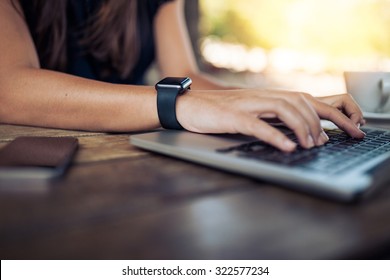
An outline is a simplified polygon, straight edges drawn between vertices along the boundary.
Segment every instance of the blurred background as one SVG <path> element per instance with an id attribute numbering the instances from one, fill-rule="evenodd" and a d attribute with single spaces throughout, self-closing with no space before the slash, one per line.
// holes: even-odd
<path id="1" fill-rule="evenodd" d="M 239 0 L 186 0 L 186 12 L 188 25 L 201 68 L 205 71 L 236 84 L 247 86 L 283 88 L 308 92 L 316 96 L 345 92 L 343 77 L 343 70 L 377 70 L 390 71 L 390 0 Z"/>

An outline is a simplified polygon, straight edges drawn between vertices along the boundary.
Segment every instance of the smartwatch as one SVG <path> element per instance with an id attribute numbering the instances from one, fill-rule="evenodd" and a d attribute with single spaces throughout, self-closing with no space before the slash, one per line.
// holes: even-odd
<path id="1" fill-rule="evenodd" d="M 158 116 L 162 127 L 166 129 L 175 129 L 179 130 L 184 129 L 177 120 L 176 115 L 176 99 L 179 94 L 182 94 L 189 89 L 192 82 L 191 78 L 185 77 L 167 77 L 160 81 L 154 86 L 157 92 L 157 106 Z"/>

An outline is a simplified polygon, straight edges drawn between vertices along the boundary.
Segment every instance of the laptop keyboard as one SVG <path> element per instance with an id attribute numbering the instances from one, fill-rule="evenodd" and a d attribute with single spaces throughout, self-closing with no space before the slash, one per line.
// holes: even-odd
<path id="1" fill-rule="evenodd" d="M 382 130 L 368 129 L 362 129 L 366 134 L 365 139 L 355 139 L 350 137 L 343 131 L 337 129 L 335 130 L 325 130 L 330 139 L 325 145 L 309 149 L 305 149 L 299 146 L 293 153 L 286 153 L 260 141 L 255 141 L 224 149 L 216 150 L 223 153 L 236 152 L 238 156 L 258 160 L 265 161 L 290 167 L 332 174 L 337 173 L 383 154 L 390 151 L 390 133 Z M 297 142 L 295 135 L 291 134 L 289 138 Z"/>

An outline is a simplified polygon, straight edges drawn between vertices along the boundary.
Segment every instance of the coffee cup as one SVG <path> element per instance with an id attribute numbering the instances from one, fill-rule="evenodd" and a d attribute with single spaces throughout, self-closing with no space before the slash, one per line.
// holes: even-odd
<path id="1" fill-rule="evenodd" d="M 347 92 L 350 93 L 362 109 L 362 110 L 366 112 L 379 113 L 390 113 L 390 104 L 389 100 L 390 94 L 390 72 L 364 72 L 350 71 L 348 72 L 344 72 L 344 77 L 346 85 Z"/>

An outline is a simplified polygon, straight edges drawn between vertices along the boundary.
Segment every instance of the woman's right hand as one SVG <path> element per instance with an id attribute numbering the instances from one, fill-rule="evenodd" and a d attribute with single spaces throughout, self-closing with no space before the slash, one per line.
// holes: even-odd
<path id="1" fill-rule="evenodd" d="M 310 148 L 325 144 L 329 139 L 320 124 L 320 118 L 328 119 L 355 138 L 363 138 L 365 134 L 359 128 L 364 122 L 362 112 L 354 100 L 348 94 L 336 95 L 324 100 L 319 99 L 305 93 L 292 92 L 275 90 L 247 89 L 216 91 L 192 90 L 178 98 L 176 110 L 178 120 L 183 127 L 190 131 L 200 133 L 239 133 L 256 137 L 261 140 L 278 148 L 283 151 L 290 152 L 296 148 L 296 144 L 277 129 L 269 124 L 266 119 L 277 118 L 295 133 L 301 146 L 305 148 Z"/>

